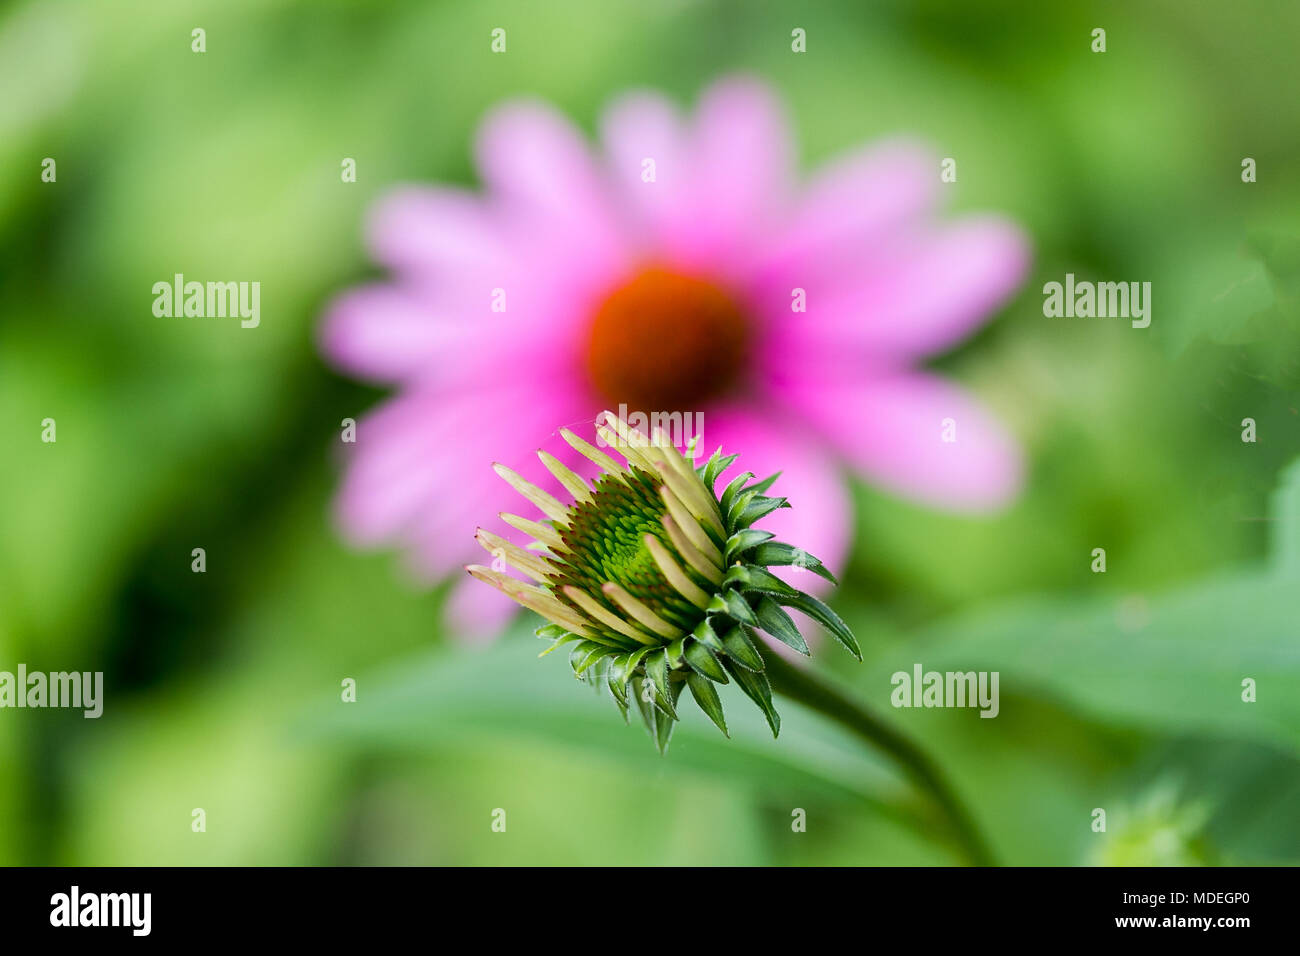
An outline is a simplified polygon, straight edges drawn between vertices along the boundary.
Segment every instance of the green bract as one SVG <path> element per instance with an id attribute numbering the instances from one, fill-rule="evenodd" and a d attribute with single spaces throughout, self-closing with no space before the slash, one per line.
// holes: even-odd
<path id="1" fill-rule="evenodd" d="M 480 528 L 476 538 L 494 557 L 494 569 L 474 564 L 466 570 L 551 621 L 536 632 L 553 643 L 544 654 L 564 646 L 575 674 L 582 680 L 607 687 L 626 718 L 631 707 L 638 711 L 661 751 L 665 749 L 677 717 L 678 700 L 685 688 L 724 734 L 728 732 L 715 684 L 735 683 L 762 710 L 775 736 L 781 726 L 765 671 L 764 648 L 757 629 L 806 655 L 809 647 L 785 608 L 794 607 L 822 625 L 855 656 L 862 659 L 856 640 L 844 622 L 820 600 L 791 586 L 767 568 L 791 565 L 835 581 L 818 559 L 751 526 L 788 502 L 766 494 L 777 475 L 758 481 L 750 472 L 735 477 L 719 495 L 714 485 L 738 456 L 716 453 L 697 470 L 659 432 L 648 438 L 607 411 L 598 420 L 598 436 L 626 459 L 624 464 L 565 429 L 560 432 L 570 445 L 601 467 L 603 473 L 590 485 L 548 453 L 538 455 L 574 499 L 569 506 L 499 464 L 494 469 L 545 515 L 542 522 L 502 514 L 507 523 L 537 539 L 527 550 Z M 507 564 L 533 579 L 532 585 L 504 573 Z"/>

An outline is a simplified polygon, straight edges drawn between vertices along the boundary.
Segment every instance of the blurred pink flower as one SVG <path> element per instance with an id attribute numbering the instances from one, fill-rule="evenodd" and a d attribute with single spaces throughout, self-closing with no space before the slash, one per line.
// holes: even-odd
<path id="1" fill-rule="evenodd" d="M 718 447 L 741 454 L 737 469 L 782 476 L 774 490 L 792 502 L 763 525 L 840 570 L 848 552 L 853 517 L 841 465 L 892 491 L 939 506 L 976 511 L 1005 503 L 1019 488 L 1022 463 L 1017 445 L 974 399 L 944 379 L 912 368 L 918 359 L 952 346 L 982 324 L 1020 283 L 1028 262 L 1027 242 L 1014 224 L 988 215 L 940 225 L 929 220 L 941 187 L 939 160 L 914 143 L 890 142 L 849 154 L 800 187 L 793 180 L 790 134 L 771 92 L 757 81 L 732 78 L 710 87 L 689 120 L 654 92 L 626 93 L 603 114 L 599 159 L 565 117 L 541 102 L 513 102 L 495 109 L 480 128 L 475 156 L 487 195 L 443 187 L 400 187 L 378 204 L 369 223 L 369 249 L 394 280 L 350 290 L 333 303 L 323 327 L 323 351 L 355 377 L 398 385 L 398 394 L 361 423 L 336 508 L 345 535 L 359 546 L 397 540 L 408 549 L 421 576 L 434 579 L 458 570 L 479 551 L 473 535 L 482 518 L 515 505 L 511 487 L 484 479 L 490 461 L 517 463 L 562 425 L 592 421 L 602 408 L 703 413 L 703 454 Z M 448 606 L 452 622 L 467 636 L 492 634 L 515 605 L 462 574 Z M 585 462 L 560 443 L 553 452 L 576 470 Z M 559 491 L 541 464 L 525 478 Z M 943 441 L 944 419 L 955 423 L 957 441 Z"/>

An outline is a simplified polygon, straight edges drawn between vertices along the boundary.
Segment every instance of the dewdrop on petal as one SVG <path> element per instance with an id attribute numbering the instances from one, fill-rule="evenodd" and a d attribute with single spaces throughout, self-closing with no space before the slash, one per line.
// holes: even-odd
<path id="1" fill-rule="evenodd" d="M 805 655 L 809 647 L 784 607 L 796 608 L 822 625 L 860 661 L 861 653 L 852 632 L 828 606 L 771 574 L 767 567 L 797 565 L 835 583 L 819 559 L 752 526 L 788 502 L 766 494 L 778 476 L 756 481 L 752 473 L 739 474 L 718 496 L 713 489 L 717 479 L 738 457 L 717 452 L 697 470 L 658 432 L 648 438 L 608 411 L 597 418 L 599 438 L 624 458 L 625 464 L 564 428 L 560 433 L 570 445 L 599 466 L 602 473 L 591 485 L 544 451 L 538 455 L 574 500 L 566 504 L 500 464 L 496 472 L 542 512 L 546 520 L 533 521 L 506 513 L 504 521 L 537 540 L 523 548 L 480 528 L 475 537 L 483 548 L 532 580 L 533 584 L 477 564 L 466 570 L 549 621 L 537 634 L 553 643 L 543 655 L 564 645 L 576 677 L 608 688 L 625 718 L 634 706 L 661 751 L 667 748 L 684 688 L 725 735 L 728 730 L 715 684 L 734 682 L 761 708 L 775 737 L 781 726 L 765 671 L 764 646 L 754 631 L 760 630 Z"/>

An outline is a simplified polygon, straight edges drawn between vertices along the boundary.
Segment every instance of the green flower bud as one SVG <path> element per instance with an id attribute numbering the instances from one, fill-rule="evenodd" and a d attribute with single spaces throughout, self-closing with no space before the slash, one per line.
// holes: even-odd
<path id="1" fill-rule="evenodd" d="M 481 545 L 536 582 L 532 584 L 477 564 L 466 570 L 550 621 L 536 632 L 552 644 L 542 655 L 565 646 L 576 677 L 607 688 L 625 718 L 635 708 L 661 751 L 667 747 L 684 689 L 725 735 L 728 728 L 715 685 L 733 682 L 762 710 L 775 737 L 781 724 L 764 671 L 767 649 L 756 633 L 758 629 L 806 655 L 808 646 L 785 607 L 794 607 L 822 625 L 860 661 L 861 653 L 852 632 L 828 606 L 770 573 L 769 566 L 794 565 L 835 581 L 817 558 L 751 526 L 788 502 L 765 494 L 778 476 L 756 481 L 750 472 L 734 478 L 720 495 L 713 490 L 719 476 L 738 456 L 716 453 L 698 470 L 662 435 L 644 436 L 608 411 L 598 418 L 598 436 L 626 459 L 624 464 L 565 429 L 560 433 L 571 446 L 600 466 L 602 474 L 590 485 L 552 456 L 540 451 L 541 460 L 574 498 L 568 505 L 498 464 L 494 470 L 544 513 L 542 523 L 504 514 L 506 522 L 537 540 L 524 549 L 480 528 L 476 536 Z"/>

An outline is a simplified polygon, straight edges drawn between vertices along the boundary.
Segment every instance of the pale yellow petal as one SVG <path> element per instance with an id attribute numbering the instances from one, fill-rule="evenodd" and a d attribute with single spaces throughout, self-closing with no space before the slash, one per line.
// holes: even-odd
<path id="1" fill-rule="evenodd" d="M 691 567 L 712 583 L 721 586 L 723 579 L 723 574 L 720 565 L 715 565 L 689 541 L 681 529 L 670 515 L 663 515 L 662 523 L 672 543 L 678 552 Z"/>
<path id="2" fill-rule="evenodd" d="M 613 582 L 607 582 L 602 587 L 603 593 L 616 603 L 625 612 L 642 624 L 662 637 L 671 640 L 681 636 L 685 632 L 669 623 L 621 586 Z"/>
<path id="3" fill-rule="evenodd" d="M 493 463 L 493 470 L 524 497 L 539 508 L 548 518 L 564 524 L 567 520 L 568 508 L 553 496 L 524 479 L 511 469 L 499 463 Z"/>
<path id="4" fill-rule="evenodd" d="M 495 557 L 499 555 L 512 566 L 528 575 L 538 582 L 547 583 L 552 567 L 545 558 L 527 551 L 491 532 L 481 528 L 476 531 L 475 539 L 481 546 Z"/>
<path id="5" fill-rule="evenodd" d="M 686 599 L 701 609 L 705 609 L 711 597 L 694 583 L 689 578 L 663 544 L 652 534 L 647 533 L 643 537 L 644 544 L 662 573 L 671 585 Z"/>
<path id="6" fill-rule="evenodd" d="M 568 585 L 563 588 L 564 594 L 572 600 L 590 617 L 599 623 L 644 645 L 651 646 L 660 643 L 630 623 L 620 618 L 604 607 L 592 597 L 576 586 Z"/>
<path id="7" fill-rule="evenodd" d="M 498 515 L 505 523 L 533 537 L 553 551 L 559 551 L 563 549 L 563 543 L 557 531 L 551 525 L 523 518 L 514 514 L 502 512 Z"/>
<path id="8" fill-rule="evenodd" d="M 585 638 L 596 639 L 589 622 L 582 618 L 578 612 L 562 604 L 549 593 L 539 588 L 525 584 L 509 576 L 480 565 L 470 565 L 465 568 L 473 577 L 498 589 L 507 596 L 551 621 Z"/>
<path id="9" fill-rule="evenodd" d="M 552 455 L 540 449 L 538 453 L 539 458 L 545 466 L 560 482 L 563 487 L 579 502 L 585 502 L 591 500 L 591 491 L 584 480 Z"/>
<path id="10" fill-rule="evenodd" d="M 621 477 L 626 471 L 625 467 L 612 457 L 594 446 L 567 429 L 561 429 L 560 434 L 573 448 L 596 464 L 609 474 Z"/>
<path id="11" fill-rule="evenodd" d="M 666 486 L 662 486 L 660 492 L 669 513 L 685 536 L 699 551 L 720 568 L 724 565 L 722 553 L 709 537 L 679 498 Z"/>

